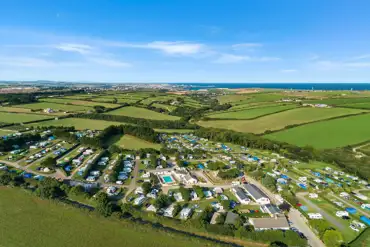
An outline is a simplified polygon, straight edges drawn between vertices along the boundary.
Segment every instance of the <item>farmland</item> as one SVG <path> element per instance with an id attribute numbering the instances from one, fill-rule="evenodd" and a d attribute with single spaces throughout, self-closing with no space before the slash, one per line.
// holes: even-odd
<path id="1" fill-rule="evenodd" d="M 151 105 L 157 108 L 160 108 L 168 111 L 172 111 L 177 108 L 176 107 L 176 106 L 162 104 L 158 103 L 155 103 Z"/>
<path id="2" fill-rule="evenodd" d="M 0 214 L 0 218 L 1 222 L 0 229 L 2 233 L 1 246 L 17 246 L 21 247 L 31 245 L 36 247 L 47 246 L 53 246 L 58 247 L 67 246 L 88 246 L 92 247 L 103 246 L 133 246 L 142 247 L 146 246 L 159 247 L 180 247 L 191 246 L 195 247 L 208 246 L 218 246 L 214 243 L 209 243 L 201 240 L 173 234 L 152 229 L 152 228 L 125 222 L 121 222 L 92 215 L 90 216 L 77 209 L 49 201 L 45 201 L 28 194 L 22 190 L 12 189 L 2 187 L 0 195 L 0 211 L 5 213 Z"/>
<path id="3" fill-rule="evenodd" d="M 0 136 L 3 136 L 8 135 L 14 133 L 14 131 L 8 130 L 0 129 Z"/>
<path id="4" fill-rule="evenodd" d="M 355 116 L 332 120 L 314 123 L 298 127 L 267 135 L 265 137 L 272 139 L 286 142 L 301 146 L 309 145 L 319 149 L 340 147 L 363 142 L 369 140 L 370 132 L 369 124 L 370 122 L 370 114 L 365 114 L 363 115 Z"/>
<path id="5" fill-rule="evenodd" d="M 265 115 L 275 113 L 286 110 L 292 109 L 296 107 L 295 105 L 287 105 L 285 106 L 281 105 L 283 106 L 262 107 L 243 110 L 239 111 L 229 112 L 225 112 L 208 115 L 207 117 L 213 119 L 211 118 L 222 119 L 250 119 L 259 117 Z"/>
<path id="6" fill-rule="evenodd" d="M 201 121 L 197 123 L 204 127 L 211 127 L 224 129 L 228 129 L 241 132 L 247 132 L 254 133 L 258 134 L 263 133 L 267 130 L 279 130 L 284 128 L 290 125 L 306 123 L 319 120 L 346 115 L 353 114 L 357 114 L 363 111 L 355 109 L 339 108 L 326 108 L 322 109 L 316 108 L 298 108 L 262 117 L 252 120 L 221 120 Z"/>
<path id="7" fill-rule="evenodd" d="M 124 123 L 118 122 L 113 122 L 101 120 L 84 119 L 78 118 L 65 118 L 67 119 L 54 120 L 42 122 L 35 124 L 31 124 L 26 126 L 28 127 L 31 126 L 35 127 L 40 126 L 65 126 L 65 127 L 69 126 L 73 126 L 77 129 L 79 130 L 86 129 L 92 129 L 101 130 L 111 125 L 120 125 Z"/>
<path id="8" fill-rule="evenodd" d="M 155 120 L 178 120 L 179 118 L 180 117 L 172 116 L 160 113 L 143 108 L 128 106 L 130 107 L 125 107 L 112 111 L 111 111 L 107 114 L 114 115 L 118 115 L 132 117 L 139 118 L 143 118 Z"/>
<path id="9" fill-rule="evenodd" d="M 103 103 L 99 103 L 99 104 L 95 102 L 89 101 L 77 100 L 61 98 L 45 98 L 47 99 L 42 99 L 42 101 L 54 103 L 69 105 L 76 105 L 85 106 L 89 106 L 93 107 L 94 106 L 99 105 L 103 106 L 107 108 L 114 108 L 120 106 L 116 104 Z"/>
<path id="10" fill-rule="evenodd" d="M 36 110 L 42 110 L 48 108 L 50 108 L 54 110 L 64 111 L 73 112 L 84 112 L 89 110 L 93 110 L 93 108 L 92 107 L 77 105 L 69 105 L 54 103 L 42 102 L 38 102 L 40 103 L 33 103 L 29 104 L 17 105 L 16 107 L 29 109 Z"/>
<path id="11" fill-rule="evenodd" d="M 161 145 L 159 144 L 152 143 L 133 136 L 129 135 L 126 134 L 118 140 L 115 144 L 125 149 L 130 149 L 135 150 L 143 148 L 147 148 L 160 149 Z"/>
<path id="12" fill-rule="evenodd" d="M 47 116 L 34 114 L 18 113 L 0 112 L 0 121 L 4 123 L 18 123 L 34 121 L 39 120 L 51 118 L 49 117 Z"/>
<path id="13" fill-rule="evenodd" d="M 271 102 L 281 100 L 285 96 L 281 93 L 257 93 L 255 94 L 235 94 L 225 95 L 218 97 L 218 101 L 219 100 L 221 104 L 228 103 L 235 105 L 250 103 L 263 102 Z"/>

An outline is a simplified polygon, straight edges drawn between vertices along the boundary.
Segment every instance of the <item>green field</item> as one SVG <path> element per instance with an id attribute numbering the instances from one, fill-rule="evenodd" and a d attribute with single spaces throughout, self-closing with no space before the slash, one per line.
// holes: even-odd
<path id="1" fill-rule="evenodd" d="M 164 133 L 190 133 L 195 131 L 191 129 L 190 129 L 153 129 L 157 132 Z"/>
<path id="2" fill-rule="evenodd" d="M 358 151 L 364 153 L 366 155 L 370 156 L 370 144 L 363 146 L 362 147 L 358 149 Z"/>
<path id="3" fill-rule="evenodd" d="M 3 112 L 9 112 L 24 113 L 32 113 L 31 109 L 21 108 L 14 107 L 10 107 L 0 106 L 0 111 Z"/>
<path id="4" fill-rule="evenodd" d="M 230 112 L 232 111 L 219 113 L 208 115 L 207 116 L 208 118 L 225 119 L 249 119 L 256 118 L 261 116 L 278 112 L 286 110 L 295 108 L 297 106 L 293 105 L 284 105 L 286 106 L 281 105 L 283 106 L 262 107 L 255 108 L 238 111 Z"/>
<path id="5" fill-rule="evenodd" d="M 252 94 L 232 94 L 219 96 L 218 99 L 221 104 L 228 103 L 234 104 L 234 105 L 250 103 L 261 102 L 270 102 L 277 101 L 285 97 L 286 96 L 281 93 L 256 93 Z"/>
<path id="6" fill-rule="evenodd" d="M 342 147 L 347 145 L 351 145 L 369 140 L 370 138 L 370 130 L 369 126 L 370 120 L 370 114 L 349 117 L 325 121 L 309 124 L 267 135 L 265 137 L 276 140 L 291 143 L 300 146 L 310 145 L 316 148 L 329 148 Z"/>
<path id="7" fill-rule="evenodd" d="M 129 107 L 125 107 L 112 111 L 111 111 L 106 114 L 113 115 L 118 115 L 131 117 L 138 118 L 143 118 L 155 120 L 176 120 L 180 119 L 180 118 L 176 116 L 172 116 L 160 113 L 143 108 L 142 108 L 130 106 Z"/>
<path id="8" fill-rule="evenodd" d="M 163 109 L 168 111 L 172 111 L 176 109 L 177 107 L 175 106 L 162 104 L 158 103 L 155 103 L 151 105 L 157 108 Z"/>
<path id="9" fill-rule="evenodd" d="M 370 229 L 368 226 L 356 239 L 349 244 L 350 247 L 363 247 L 370 246 Z"/>
<path id="10" fill-rule="evenodd" d="M 315 100 L 305 101 L 305 103 L 321 104 L 325 104 L 338 106 L 350 104 L 365 103 L 370 103 L 370 97 L 359 97 L 357 98 L 353 97 L 351 98 L 332 98 L 320 100 Z"/>
<path id="11" fill-rule="evenodd" d="M 54 110 L 66 111 L 71 112 L 84 112 L 89 110 L 93 110 L 93 108 L 92 107 L 76 105 L 68 105 L 53 103 L 44 102 L 40 102 L 38 103 L 33 103 L 29 104 L 17 105 L 17 107 L 22 108 L 30 109 L 35 110 L 42 110 L 48 108 L 50 108 Z"/>
<path id="12" fill-rule="evenodd" d="M 40 126 L 73 126 L 77 129 L 79 130 L 86 129 L 90 129 L 101 130 L 109 126 L 114 125 L 118 125 L 125 124 L 125 123 L 100 120 L 85 119 L 79 118 L 66 118 L 64 119 L 47 121 L 33 124 L 27 125 L 27 127 L 31 126 L 35 127 Z"/>
<path id="13" fill-rule="evenodd" d="M 228 129 L 241 132 L 247 132 L 254 133 L 258 134 L 263 133 L 267 130 L 279 130 L 289 125 L 300 124 L 324 119 L 351 114 L 356 114 L 362 112 L 363 110 L 352 109 L 346 108 L 298 108 L 262 117 L 252 120 L 221 120 L 201 121 L 197 123 L 204 127 L 211 127 L 224 129 Z"/>
<path id="14" fill-rule="evenodd" d="M 88 106 L 92 107 L 98 105 L 105 106 L 103 107 L 110 108 L 114 108 L 119 106 L 118 104 L 100 103 L 93 102 L 91 101 L 77 100 L 65 98 L 44 98 L 46 99 L 41 99 L 41 101 L 55 103 L 62 104 L 75 105 Z"/>
<path id="15" fill-rule="evenodd" d="M 8 130 L 0 129 L 0 136 L 3 136 L 15 133 L 16 132 Z"/>
<path id="16" fill-rule="evenodd" d="M 65 205 L 46 200 L 42 200 L 19 189 L 15 189 L 0 187 L 0 227 L 1 237 L 0 246 L 9 247 L 24 247 L 28 246 L 37 247 L 44 247 L 48 246 L 59 247 L 72 246 L 85 247 L 98 247 L 103 246 L 110 247 L 114 247 L 118 246 L 123 247 L 186 247 L 190 246 L 195 247 L 218 246 L 216 243 L 188 237 L 182 235 L 156 230 L 148 226 L 139 225 L 131 222 L 126 222 L 90 215 L 78 209 Z"/>
<path id="17" fill-rule="evenodd" d="M 344 107 L 359 108 L 366 109 L 370 109 L 370 102 L 367 102 L 363 103 L 357 103 L 349 104 L 339 105 Z"/>
<path id="18" fill-rule="evenodd" d="M 149 148 L 158 149 L 158 151 L 161 147 L 161 145 L 159 144 L 149 142 L 133 136 L 129 135 L 125 134 L 127 135 L 122 136 L 115 144 L 125 149 L 130 149 L 135 150 L 143 148 Z"/>
<path id="19" fill-rule="evenodd" d="M 0 112 L 0 122 L 7 123 L 17 123 L 28 122 L 38 120 L 52 118 L 49 116 L 33 114 L 19 113 Z"/>

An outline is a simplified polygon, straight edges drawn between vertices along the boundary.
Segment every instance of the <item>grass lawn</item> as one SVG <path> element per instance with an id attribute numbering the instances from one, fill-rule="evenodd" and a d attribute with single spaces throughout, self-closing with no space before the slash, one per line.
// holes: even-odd
<path id="1" fill-rule="evenodd" d="M 349 244 L 350 247 L 359 247 L 370 246 L 370 229 L 368 226 L 356 239 Z"/>
<path id="2" fill-rule="evenodd" d="M 362 146 L 362 147 L 358 149 L 358 151 L 363 153 L 369 156 L 370 156 L 370 144 L 369 144 L 365 146 Z"/>
<path id="3" fill-rule="evenodd" d="M 157 132 L 164 133 L 190 133 L 195 131 L 192 129 L 153 129 Z"/>
<path id="4" fill-rule="evenodd" d="M 131 117 L 138 118 L 143 118 L 155 120 L 176 120 L 180 119 L 180 118 L 176 116 L 172 116 L 160 113 L 143 108 L 142 108 L 130 106 L 129 107 L 125 107 L 112 111 L 111 111 L 106 114 L 114 115 L 118 115 Z"/>
<path id="5" fill-rule="evenodd" d="M 227 119 L 249 119 L 254 118 L 265 115 L 275 113 L 286 110 L 295 108 L 297 106 L 293 105 L 284 105 L 286 106 L 281 105 L 283 106 L 262 107 L 250 109 L 240 110 L 241 111 L 227 112 L 217 113 L 209 115 L 206 116 L 210 118 Z"/>
<path id="6" fill-rule="evenodd" d="M 13 189 L 0 187 L 0 211 L 5 213 L 0 214 L 1 245 L 9 247 L 13 246 L 22 247 L 30 246 L 37 247 L 51 246 L 55 247 L 74 246 L 81 246 L 98 247 L 102 246 L 113 247 L 117 246 L 126 247 L 144 247 L 148 246 L 155 247 L 185 247 L 190 246 L 194 247 L 219 246 L 216 243 L 175 234 L 154 229 L 150 227 L 136 224 L 131 222 L 121 222 L 111 219 L 90 215 L 78 209 L 46 200 L 42 200 L 19 189 Z"/>
<path id="7" fill-rule="evenodd" d="M 212 127 L 217 128 L 228 129 L 241 132 L 249 132 L 259 134 L 263 133 L 267 130 L 279 130 L 289 125 L 300 124 L 334 117 L 351 114 L 361 113 L 363 110 L 352 109 L 342 108 L 325 108 L 321 109 L 317 108 L 308 108 L 299 108 L 286 111 L 262 117 L 252 120 L 221 120 L 201 121 L 197 123 L 204 127 Z"/>
<path id="8" fill-rule="evenodd" d="M 0 106 L 0 111 L 3 112 L 10 112 L 25 113 L 31 113 L 31 109 L 21 108 L 14 107 L 10 107 Z"/>
<path id="9" fill-rule="evenodd" d="M 158 144 L 149 142 L 130 135 L 125 134 L 127 135 L 122 136 L 115 144 L 121 147 L 126 149 L 130 149 L 135 150 L 143 148 L 152 148 L 160 150 L 161 146 L 162 145 Z"/>
<path id="10" fill-rule="evenodd" d="M 0 112 L 0 122 L 7 123 L 17 123 L 28 122 L 38 120 L 52 118 L 49 116 L 40 115 L 34 114 L 18 113 Z"/>
<path id="11" fill-rule="evenodd" d="M 41 99 L 41 101 L 46 102 L 57 103 L 62 104 L 75 105 L 88 106 L 92 107 L 98 105 L 105 106 L 103 107 L 110 108 L 114 108 L 119 106 L 120 105 L 109 103 L 98 103 L 90 101 L 78 100 L 71 99 L 65 98 L 43 98 L 45 99 Z"/>
<path id="12" fill-rule="evenodd" d="M 17 105 L 17 107 L 30 109 L 37 110 L 42 110 L 48 108 L 50 108 L 54 110 L 66 111 L 71 112 L 85 112 L 89 110 L 93 110 L 93 108 L 92 107 L 77 105 L 69 105 L 53 103 L 45 102 L 41 102 L 37 103 L 33 103 L 29 104 Z"/>
<path id="13" fill-rule="evenodd" d="M 282 93 L 256 93 L 254 94 L 234 94 L 219 96 L 218 99 L 219 100 L 221 104 L 227 103 L 236 104 L 234 105 L 241 104 L 257 102 L 268 102 L 277 101 L 285 97 Z"/>
<path id="14" fill-rule="evenodd" d="M 86 129 L 90 129 L 101 130 L 109 126 L 114 125 L 120 125 L 125 123 L 119 122 L 115 122 L 100 120 L 87 119 L 75 118 L 66 118 L 64 119 L 47 121 L 33 124 L 27 125 L 27 127 L 32 126 L 36 127 L 37 126 L 73 126 L 77 129 L 79 130 Z"/>
<path id="15" fill-rule="evenodd" d="M 356 116 L 314 123 L 298 127 L 267 135 L 265 137 L 302 146 L 309 145 L 319 149 L 340 147 L 348 145 L 351 145 L 369 140 L 370 132 L 369 124 L 370 122 L 370 114 Z"/>
<path id="16" fill-rule="evenodd" d="M 168 111 L 172 111 L 176 109 L 177 107 L 175 106 L 162 104 L 158 103 L 155 103 L 151 105 L 157 108 L 160 108 Z"/>
<path id="17" fill-rule="evenodd" d="M 3 136 L 15 133 L 14 131 L 4 129 L 0 129 L 0 136 Z"/>

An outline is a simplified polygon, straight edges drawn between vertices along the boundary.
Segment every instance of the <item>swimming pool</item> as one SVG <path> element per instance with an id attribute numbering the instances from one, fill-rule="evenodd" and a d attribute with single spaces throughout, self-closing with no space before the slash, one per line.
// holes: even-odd
<path id="1" fill-rule="evenodd" d="M 174 182 L 171 176 L 164 176 L 162 177 L 164 182 L 167 183 L 173 183 Z"/>

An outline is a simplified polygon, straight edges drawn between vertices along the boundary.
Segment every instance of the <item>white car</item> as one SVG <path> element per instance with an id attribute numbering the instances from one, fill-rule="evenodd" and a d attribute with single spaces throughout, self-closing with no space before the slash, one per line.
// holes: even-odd
<path id="1" fill-rule="evenodd" d="M 359 230 L 358 227 L 357 229 L 355 225 L 351 224 L 350 227 L 352 230 L 359 232 Z"/>
<path id="2" fill-rule="evenodd" d="M 115 184 L 122 185 L 123 185 L 123 182 L 119 180 L 115 182 L 117 183 Z"/>

